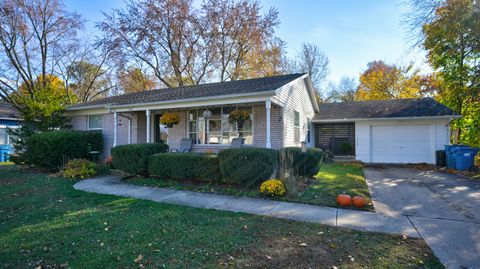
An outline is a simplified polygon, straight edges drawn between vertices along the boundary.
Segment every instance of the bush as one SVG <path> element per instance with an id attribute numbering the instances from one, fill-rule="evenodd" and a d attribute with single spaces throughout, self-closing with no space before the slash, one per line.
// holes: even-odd
<path id="1" fill-rule="evenodd" d="M 293 171 L 295 175 L 300 176 L 311 177 L 317 174 L 320 168 L 322 159 L 324 157 L 324 153 L 321 149 L 313 148 L 309 148 L 306 153 L 303 153 L 299 147 L 289 147 L 281 149 L 281 154 L 289 157 L 291 157 L 292 161 L 292 165 Z"/>
<path id="2" fill-rule="evenodd" d="M 260 192 L 265 195 L 267 196 L 276 197 L 282 196 L 286 194 L 286 190 L 284 185 L 283 182 L 277 179 L 269 179 L 271 180 L 267 180 L 261 184 L 260 188 Z"/>
<path id="3" fill-rule="evenodd" d="M 81 131 L 61 130 L 34 134 L 26 140 L 26 151 L 24 155 L 26 162 L 32 164 L 51 170 L 57 170 L 63 166 L 68 160 L 75 159 L 87 159 L 91 157 L 90 154 L 91 151 L 97 151 L 101 152 L 103 148 L 103 138 L 101 133 L 97 132 Z"/>
<path id="4" fill-rule="evenodd" d="M 220 163 L 220 170 L 224 178 L 246 187 L 258 187 L 261 181 L 271 176 L 277 167 L 278 163 L 278 151 L 273 149 L 259 148 L 232 148 L 221 151 L 218 156 Z"/>
<path id="5" fill-rule="evenodd" d="M 191 153 L 162 153 L 151 156 L 149 159 L 148 168 L 149 174 L 155 176 L 164 178 L 184 180 L 186 179 L 190 180 L 209 181 L 217 181 L 222 178 L 219 167 L 219 160 L 217 156 L 213 155 L 207 155 Z"/>
<path id="6" fill-rule="evenodd" d="M 112 161 L 113 165 L 115 168 L 131 174 L 148 175 L 148 158 L 152 155 L 159 153 L 168 152 L 168 145 L 163 143 L 146 143 L 144 144 L 138 144 L 120 145 L 115 147 L 111 149 Z"/>
<path id="7" fill-rule="evenodd" d="M 63 176 L 67 178 L 80 179 L 89 178 L 94 176 L 97 174 L 96 167 L 95 163 L 85 159 L 72 159 L 74 160 L 70 160 L 64 168 L 63 172 Z"/>

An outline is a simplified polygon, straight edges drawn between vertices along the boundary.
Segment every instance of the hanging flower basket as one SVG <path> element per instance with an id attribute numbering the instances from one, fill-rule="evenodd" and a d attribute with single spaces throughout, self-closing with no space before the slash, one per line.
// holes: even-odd
<path id="1" fill-rule="evenodd" d="M 243 125 L 245 121 L 250 119 L 250 117 L 251 117 L 249 112 L 244 110 L 235 110 L 231 112 L 228 117 L 230 123 L 237 123 L 237 125 L 239 129 L 243 128 Z"/>
<path id="2" fill-rule="evenodd" d="M 166 112 L 168 113 L 164 113 L 160 118 L 160 123 L 168 128 L 172 128 L 172 127 L 180 122 L 180 118 L 177 113 Z"/>

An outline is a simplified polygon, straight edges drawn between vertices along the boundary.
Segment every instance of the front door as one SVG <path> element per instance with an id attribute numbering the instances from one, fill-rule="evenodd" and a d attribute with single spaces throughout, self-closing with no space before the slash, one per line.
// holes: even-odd
<path id="1" fill-rule="evenodd" d="M 157 143 L 163 142 L 167 142 L 168 136 L 168 128 L 167 128 L 163 125 L 160 124 L 160 117 L 163 115 L 159 114 L 154 114 L 154 142 Z"/>

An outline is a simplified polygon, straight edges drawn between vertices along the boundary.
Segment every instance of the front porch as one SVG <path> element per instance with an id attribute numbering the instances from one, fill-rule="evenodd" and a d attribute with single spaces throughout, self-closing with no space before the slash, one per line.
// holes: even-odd
<path id="1" fill-rule="evenodd" d="M 268 100 L 263 102 L 255 102 L 220 105 L 180 107 L 173 108 L 149 108 L 144 110 L 130 111 L 114 110 L 113 114 L 112 147 L 123 144 L 140 143 L 153 143 L 164 141 L 172 148 L 178 148 L 182 138 L 191 138 L 194 143 L 192 152 L 203 152 L 207 151 L 216 152 L 230 147 L 232 139 L 238 137 L 245 137 L 245 147 L 281 148 L 283 139 L 283 122 L 282 118 L 283 108 Z M 235 123 L 229 122 L 228 117 L 229 113 L 236 109 L 248 111 L 250 118 L 240 127 Z M 160 116 L 166 112 L 176 113 L 180 119 L 179 123 L 170 128 L 160 124 Z"/>

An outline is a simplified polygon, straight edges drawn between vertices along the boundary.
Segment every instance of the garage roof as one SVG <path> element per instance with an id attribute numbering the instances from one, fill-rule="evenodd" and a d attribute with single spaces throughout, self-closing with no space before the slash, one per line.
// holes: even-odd
<path id="1" fill-rule="evenodd" d="M 323 103 L 319 105 L 319 113 L 315 115 L 313 121 L 328 121 L 345 120 L 366 119 L 389 118 L 427 117 L 442 117 L 449 116 L 458 117 L 458 114 L 453 111 L 449 108 L 431 98 L 421 98 L 419 99 L 405 99 L 385 100 L 363 101 L 344 102 L 334 103 Z"/>

